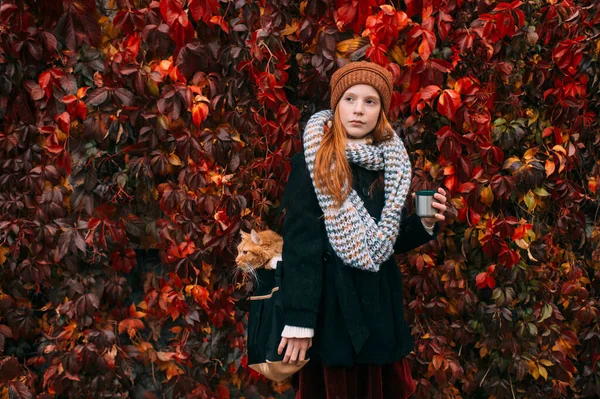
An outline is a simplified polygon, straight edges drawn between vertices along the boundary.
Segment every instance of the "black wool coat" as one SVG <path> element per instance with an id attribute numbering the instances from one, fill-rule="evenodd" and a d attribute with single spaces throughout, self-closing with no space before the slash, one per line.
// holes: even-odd
<path id="1" fill-rule="evenodd" d="M 283 226 L 284 243 L 281 267 L 281 295 L 286 325 L 316 329 L 310 356 L 319 358 L 328 366 L 350 366 L 356 364 L 387 364 L 400 359 L 413 351 L 414 343 L 404 317 L 402 275 L 394 256 L 381 264 L 378 272 L 365 271 L 344 265 L 329 243 L 323 217 L 303 153 L 298 153 L 291 159 L 292 168 L 283 198 L 283 205 L 286 211 Z M 353 187 L 363 201 L 368 212 L 378 221 L 384 205 L 384 195 L 383 188 L 369 192 L 369 188 L 379 175 L 378 171 L 370 171 L 352 163 Z M 438 228 L 437 223 L 433 236 L 427 232 L 416 214 L 410 215 L 403 209 L 400 230 L 394 248 L 397 254 L 411 250 L 435 238 Z"/>

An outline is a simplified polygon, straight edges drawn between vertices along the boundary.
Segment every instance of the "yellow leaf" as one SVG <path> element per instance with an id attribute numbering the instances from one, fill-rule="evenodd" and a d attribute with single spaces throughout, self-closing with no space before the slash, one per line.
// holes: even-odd
<path id="1" fill-rule="evenodd" d="M 286 24 L 286 27 L 281 33 L 282 36 L 286 36 L 294 34 L 298 30 L 298 26 L 299 26 L 298 20 L 294 20 L 292 23 L 292 25 Z"/>
<path id="2" fill-rule="evenodd" d="M 534 210 L 536 205 L 535 200 L 534 194 L 530 190 L 523 198 L 525 203 L 527 207 L 530 212 Z"/>
<path id="3" fill-rule="evenodd" d="M 300 10 L 300 15 L 305 15 L 305 14 L 304 10 L 308 3 L 309 2 L 305 0 L 300 3 L 299 12 Z"/>
<path id="4" fill-rule="evenodd" d="M 458 311 L 456 307 L 455 307 L 453 303 L 448 303 L 448 305 L 446 311 L 449 314 L 454 315 L 458 315 Z"/>
<path id="5" fill-rule="evenodd" d="M 493 202 L 494 198 L 493 192 L 489 186 L 485 186 L 487 187 L 482 188 L 480 193 L 481 201 L 488 206 L 491 206 Z"/>
<path id="6" fill-rule="evenodd" d="M 547 371 L 543 366 L 539 366 L 539 373 L 543 378 L 547 380 L 548 375 Z"/>
<path id="7" fill-rule="evenodd" d="M 550 196 L 550 194 L 545 188 L 541 187 L 538 187 L 534 189 L 534 192 L 536 195 L 544 197 L 545 196 Z"/>
<path id="8" fill-rule="evenodd" d="M 7 247 L 0 247 L 0 265 L 4 263 L 6 260 L 6 255 L 9 251 L 9 248 Z"/>
<path id="9" fill-rule="evenodd" d="M 482 348 L 481 346 L 480 353 L 480 357 L 483 358 L 488 355 L 489 351 L 488 350 L 484 345 Z"/>
<path id="10" fill-rule="evenodd" d="M 511 157 L 507 159 L 506 159 L 503 165 L 503 169 L 509 169 L 512 165 L 513 163 L 518 162 L 520 163 L 521 162 L 519 158 L 517 157 Z"/>
<path id="11" fill-rule="evenodd" d="M 522 239 L 519 239 L 515 240 L 515 242 L 520 248 L 524 249 L 528 249 L 529 248 L 529 244 L 524 240 Z"/>
<path id="12" fill-rule="evenodd" d="M 536 122 L 539 117 L 539 111 L 536 109 L 527 109 L 526 111 L 526 115 L 528 119 L 528 126 L 530 126 L 534 123 Z"/>
<path id="13" fill-rule="evenodd" d="M 174 166 L 181 166 L 182 164 L 180 159 L 176 154 L 172 153 L 173 154 L 170 154 L 168 159 L 170 164 Z"/>
<path id="14" fill-rule="evenodd" d="M 539 377 L 539 373 L 537 363 L 531 360 L 530 359 L 527 363 L 528 365 L 528 369 L 530 374 L 536 379 Z"/>
<path id="15" fill-rule="evenodd" d="M 406 59 L 407 59 L 406 55 L 402 48 L 399 46 L 394 46 L 389 52 L 389 53 L 392 57 L 396 63 L 402 66 L 406 63 Z"/>
<path id="16" fill-rule="evenodd" d="M 546 359 L 541 359 L 539 362 L 545 366 L 549 367 L 553 366 L 553 364 L 550 360 Z"/>
<path id="17" fill-rule="evenodd" d="M 527 160 L 531 160 L 537 153 L 539 148 L 535 147 L 527 150 L 523 156 L 524 159 Z"/>
<path id="18" fill-rule="evenodd" d="M 363 47 L 369 43 L 369 38 L 366 38 L 357 36 L 337 43 L 336 47 L 336 51 L 341 55 L 351 54 L 360 48 Z"/>

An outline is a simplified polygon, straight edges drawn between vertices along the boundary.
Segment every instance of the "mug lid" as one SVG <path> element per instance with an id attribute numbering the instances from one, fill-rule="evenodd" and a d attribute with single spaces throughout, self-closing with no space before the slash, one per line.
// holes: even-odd
<path id="1" fill-rule="evenodd" d="M 432 190 L 421 190 L 416 192 L 416 195 L 425 196 L 430 196 L 434 195 L 436 191 Z"/>

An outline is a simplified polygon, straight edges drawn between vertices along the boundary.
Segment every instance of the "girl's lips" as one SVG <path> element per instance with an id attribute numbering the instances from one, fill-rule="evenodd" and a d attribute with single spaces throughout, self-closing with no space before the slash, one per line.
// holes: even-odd
<path id="1" fill-rule="evenodd" d="M 350 121 L 351 124 L 355 124 L 360 125 L 364 124 L 363 122 L 355 121 Z"/>

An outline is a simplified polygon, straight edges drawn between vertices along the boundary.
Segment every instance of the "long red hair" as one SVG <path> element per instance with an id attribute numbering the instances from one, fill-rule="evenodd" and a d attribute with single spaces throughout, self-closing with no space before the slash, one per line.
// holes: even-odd
<path id="1" fill-rule="evenodd" d="M 347 132 L 342 123 L 339 113 L 339 107 L 336 105 L 332 127 L 329 129 L 326 128 L 319 148 L 316 155 L 314 169 L 314 175 L 316 186 L 323 192 L 329 195 L 333 198 L 335 205 L 339 208 L 349 194 L 352 187 L 352 176 L 351 169 L 345 154 L 345 149 Z M 395 133 L 391 125 L 388 120 L 382 107 L 378 119 L 378 121 L 372 133 L 373 143 L 377 143 L 391 138 Z"/>

